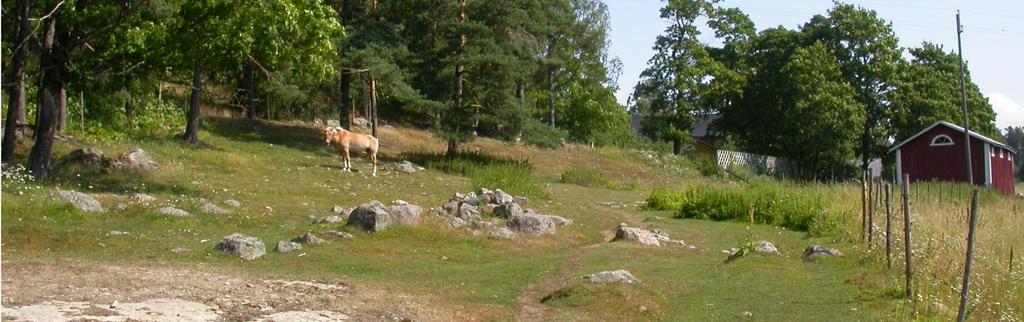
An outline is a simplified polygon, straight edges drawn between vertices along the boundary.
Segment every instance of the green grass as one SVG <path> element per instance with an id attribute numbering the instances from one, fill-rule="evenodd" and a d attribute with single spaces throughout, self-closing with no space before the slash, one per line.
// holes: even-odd
<path id="1" fill-rule="evenodd" d="M 563 183 L 572 184 L 593 188 L 599 188 L 615 190 L 634 190 L 639 188 L 638 184 L 634 182 L 627 184 L 621 184 L 613 181 L 605 177 L 601 172 L 591 169 L 575 168 L 571 168 L 560 174 L 559 182 Z"/>
<path id="2" fill-rule="evenodd" d="M 509 320 L 520 310 L 519 299 L 527 294 L 532 302 L 563 289 L 564 295 L 545 302 L 551 320 L 735 320 L 745 309 L 754 313 L 753 320 L 873 320 L 893 312 L 896 305 L 883 286 L 887 275 L 864 268 L 853 245 L 822 239 L 803 240 L 806 234 L 769 226 L 672 218 L 671 211 L 643 211 L 604 203 L 631 204 L 650 195 L 650 189 L 623 190 L 565 184 L 556 175 L 572 168 L 546 159 L 539 169 L 530 160 L 500 157 L 496 150 L 469 152 L 449 158 L 433 150 L 388 150 L 382 157 L 379 177 L 370 177 L 368 161 L 359 155 L 353 159 L 354 172 L 342 172 L 338 153 L 323 145 L 316 128 L 239 120 L 210 119 L 200 134 L 209 147 L 193 147 L 173 140 L 98 141 L 94 145 L 113 155 L 132 147 L 143 147 L 161 166 L 153 174 L 82 174 L 72 169 L 45 183 L 15 179 L 16 172 L 4 169 L 2 216 L 4 261 L 35 260 L 53 261 L 72 260 L 118 265 L 198 265 L 236 274 L 342 282 L 364 287 L 386 286 L 418 297 L 493 313 L 480 319 Z M 237 232 L 261 238 L 269 246 L 310 231 L 348 230 L 340 225 L 312 225 L 310 217 L 328 216 L 331 206 L 353 207 L 373 199 L 388 203 L 399 198 L 426 208 L 440 206 L 452 193 L 483 186 L 533 197 L 528 206 L 546 214 L 563 216 L 574 221 L 554 235 L 515 241 L 491 240 L 429 220 L 414 228 L 395 227 L 378 234 L 355 233 L 356 239 L 304 248 L 305 255 L 271 253 L 247 263 L 212 250 L 221 237 Z M 624 173 L 663 173 L 657 164 L 638 166 L 643 157 L 602 149 L 567 151 L 525 150 L 554 157 L 563 152 L 578 161 L 599 163 L 603 178 L 622 178 Z M 147 192 L 159 198 L 155 205 L 90 215 L 53 202 L 52 191 L 59 188 L 91 192 L 109 209 L 133 192 Z M 652 248 L 606 240 L 621 221 L 648 228 L 659 228 L 699 249 L 693 251 L 677 247 Z M 748 238 L 768 239 L 784 250 L 784 257 L 749 256 L 727 264 L 720 250 L 741 245 Z M 576 277 L 604 270 L 625 268 L 644 282 L 636 287 L 583 285 Z M 803 263 L 795 255 L 812 242 L 836 246 L 850 256 L 820 263 Z M 201 198 L 218 204 L 229 198 L 243 202 L 226 217 L 200 214 Z M 152 208 L 172 205 L 194 213 L 192 218 L 164 218 L 152 214 Z M 410 175 L 394 171 L 394 162 L 407 159 L 429 169 Z M 81 146 L 77 141 L 60 141 L 57 156 Z M 402 136 L 389 136 L 385 128 L 383 140 L 397 146 Z M 110 230 L 128 231 L 128 236 L 106 236 Z M 178 247 L 192 250 L 183 254 L 169 251 Z M 679 176 L 691 185 L 708 184 Z M 527 292 L 533 287 L 544 290 L 537 295 Z"/>

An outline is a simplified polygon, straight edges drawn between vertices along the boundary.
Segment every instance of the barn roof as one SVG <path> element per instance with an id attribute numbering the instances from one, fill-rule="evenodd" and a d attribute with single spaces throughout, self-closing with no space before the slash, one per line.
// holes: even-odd
<path id="1" fill-rule="evenodd" d="M 889 150 L 890 153 L 898 149 L 902 146 L 915 139 L 939 125 L 943 125 L 962 133 L 964 132 L 964 128 L 948 122 L 940 121 L 924 129 L 907 139 L 896 145 Z M 1017 151 L 1005 144 L 979 134 L 973 131 L 970 131 L 970 135 L 975 138 L 1001 148 L 1009 150 L 1016 155 Z"/>

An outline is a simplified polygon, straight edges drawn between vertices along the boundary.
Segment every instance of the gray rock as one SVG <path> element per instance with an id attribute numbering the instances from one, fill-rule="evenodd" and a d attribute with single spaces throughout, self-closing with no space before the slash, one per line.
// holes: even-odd
<path id="1" fill-rule="evenodd" d="M 528 213 L 516 214 L 512 213 L 506 225 L 512 230 L 528 235 L 532 235 L 555 234 L 555 223 L 547 216 L 538 214 Z"/>
<path id="2" fill-rule="evenodd" d="M 444 208 L 440 207 L 432 207 L 428 212 L 429 215 L 434 216 L 438 216 L 442 217 L 448 215 L 448 213 Z"/>
<path id="3" fill-rule="evenodd" d="M 56 194 L 59 200 L 64 203 L 69 203 L 79 210 L 87 212 L 104 212 L 105 210 L 99 202 L 91 196 L 87 194 L 75 191 L 57 191 Z"/>
<path id="4" fill-rule="evenodd" d="M 108 236 L 119 236 L 128 235 L 129 233 L 127 232 L 112 230 L 107 233 Z"/>
<path id="5" fill-rule="evenodd" d="M 613 241 L 620 240 L 625 240 L 634 241 L 647 246 L 662 246 L 656 235 L 650 231 L 638 228 L 629 227 L 620 225 L 617 230 Z"/>
<path id="6" fill-rule="evenodd" d="M 354 239 L 353 235 L 346 232 L 335 231 L 331 230 L 333 231 L 329 231 L 324 234 L 325 238 L 329 239 L 342 240 Z"/>
<path id="7" fill-rule="evenodd" d="M 486 199 L 485 197 L 478 196 L 472 195 L 474 196 L 467 196 L 466 198 L 462 199 L 462 204 L 469 204 L 475 206 L 482 205 L 487 203 L 491 201 Z"/>
<path id="8" fill-rule="evenodd" d="M 410 204 L 406 201 L 400 199 L 392 201 L 392 205 L 406 205 Z"/>
<path id="9" fill-rule="evenodd" d="M 669 242 L 672 240 L 671 239 L 667 233 L 660 229 L 654 229 L 650 231 L 652 232 L 659 241 L 660 242 Z"/>
<path id="10" fill-rule="evenodd" d="M 326 119 L 325 125 L 328 127 L 336 127 L 340 126 L 340 121 L 338 120 L 332 119 L 328 119 L 327 121 Z"/>
<path id="11" fill-rule="evenodd" d="M 581 277 L 592 283 L 616 283 L 635 284 L 640 282 L 640 280 L 636 278 L 628 271 L 619 269 L 621 270 L 609 271 L 605 271 Z"/>
<path id="12" fill-rule="evenodd" d="M 317 245 L 327 243 L 327 241 L 318 237 L 311 233 L 308 232 L 295 238 L 290 241 L 301 244 Z"/>
<path id="13" fill-rule="evenodd" d="M 358 117 L 354 119 L 353 120 L 353 125 L 356 127 L 365 127 L 363 128 L 370 126 L 370 123 L 366 118 Z"/>
<path id="14" fill-rule="evenodd" d="M 499 189 L 495 191 L 493 197 L 491 201 L 492 202 L 500 205 L 505 204 L 514 203 L 515 201 L 514 197 L 506 193 Z"/>
<path id="15" fill-rule="evenodd" d="M 395 222 L 402 225 L 411 226 L 418 224 L 422 214 L 422 208 L 416 205 L 406 203 L 404 204 L 398 204 L 388 207 L 388 210 Z"/>
<path id="16" fill-rule="evenodd" d="M 219 207 L 212 203 L 207 202 L 202 205 L 201 210 L 204 213 L 212 215 L 226 215 L 230 213 L 228 210 Z"/>
<path id="17" fill-rule="evenodd" d="M 521 205 L 525 205 L 529 203 L 529 198 L 521 196 L 515 196 L 514 198 L 514 202 Z"/>
<path id="18" fill-rule="evenodd" d="M 448 223 L 451 227 L 456 228 L 460 228 L 469 225 L 469 223 L 467 220 L 457 217 L 451 217 Z"/>
<path id="19" fill-rule="evenodd" d="M 494 209 L 494 213 L 497 217 L 506 218 L 510 218 L 514 216 L 522 215 L 524 212 L 522 208 L 515 203 L 500 205 Z"/>
<path id="20" fill-rule="evenodd" d="M 477 207 L 467 203 L 463 203 L 459 208 L 458 213 L 457 211 L 456 217 L 464 219 L 468 221 L 478 221 L 482 220 L 482 218 L 479 210 Z"/>
<path id="21" fill-rule="evenodd" d="M 130 200 L 135 203 L 144 204 L 148 204 L 156 201 L 157 199 L 154 197 L 150 195 L 143 193 L 134 193 L 129 196 L 129 200 Z"/>
<path id="22" fill-rule="evenodd" d="M 81 165 L 83 168 L 96 171 L 101 170 L 105 170 L 109 165 L 109 160 L 104 155 L 102 150 L 95 148 L 84 148 L 82 149 L 77 149 L 71 152 L 65 157 L 61 163 L 64 164 L 72 163 Z"/>
<path id="23" fill-rule="evenodd" d="M 418 171 L 417 166 L 407 161 L 403 161 L 403 162 L 398 164 L 396 168 L 398 171 L 409 174 L 416 173 L 414 172 Z"/>
<path id="24" fill-rule="evenodd" d="M 482 211 L 485 213 L 489 213 L 493 214 L 494 213 L 496 208 L 500 206 L 498 205 L 493 203 L 489 203 L 484 205 Z"/>
<path id="25" fill-rule="evenodd" d="M 245 260 L 253 260 L 262 256 L 265 255 L 266 251 L 264 244 L 260 239 L 244 235 L 237 233 L 225 237 L 215 246 L 215 250 L 227 253 L 241 258 Z"/>
<path id="26" fill-rule="evenodd" d="M 241 203 L 239 201 L 232 199 L 227 199 L 229 200 L 225 200 L 224 203 L 229 206 L 237 208 L 241 207 Z"/>
<path id="27" fill-rule="evenodd" d="M 322 218 L 321 218 L 314 221 L 314 224 L 331 224 L 340 223 L 345 220 L 340 216 L 330 216 Z"/>
<path id="28" fill-rule="evenodd" d="M 494 230 L 489 231 L 488 237 L 494 239 L 517 239 L 518 237 L 516 233 L 505 227 L 501 227 Z"/>
<path id="29" fill-rule="evenodd" d="M 115 205 L 114 209 L 117 210 L 124 210 L 128 209 L 129 206 L 127 204 L 123 203 L 119 203 Z"/>
<path id="30" fill-rule="evenodd" d="M 153 211 L 158 215 L 178 217 L 188 217 L 192 215 L 186 211 L 177 208 L 171 207 L 162 207 Z"/>
<path id="31" fill-rule="evenodd" d="M 331 208 L 333 209 L 329 210 L 333 213 L 340 214 L 345 214 L 349 213 L 349 211 L 341 206 L 336 205 Z"/>
<path id="32" fill-rule="evenodd" d="M 547 215 L 547 216 L 555 225 L 559 226 L 563 226 L 568 225 L 572 223 L 572 220 L 567 219 L 563 217 L 552 215 Z"/>
<path id="33" fill-rule="evenodd" d="M 281 240 L 283 241 L 279 241 L 275 249 L 277 252 L 284 253 L 290 252 L 302 249 L 302 245 L 298 243 L 289 241 L 285 241 Z"/>
<path id="34" fill-rule="evenodd" d="M 460 201 L 453 198 L 453 199 L 448 201 L 442 208 L 449 214 L 455 214 L 458 210 L 460 205 Z"/>
<path id="35" fill-rule="evenodd" d="M 802 256 L 805 261 L 812 261 L 821 258 L 828 257 L 832 257 L 843 256 L 839 250 L 832 248 L 828 248 L 818 245 L 813 245 L 806 248 Z"/>
<path id="36" fill-rule="evenodd" d="M 134 148 L 127 151 L 111 162 L 110 167 L 116 170 L 152 171 L 157 169 L 158 167 L 157 163 L 143 150 L 138 148 Z"/>
<path id="37" fill-rule="evenodd" d="M 762 240 L 755 243 L 753 248 L 756 252 L 764 254 L 770 254 L 779 255 L 780 253 L 778 249 L 770 242 Z"/>
<path id="38" fill-rule="evenodd" d="M 347 225 L 357 227 L 362 230 L 370 232 L 375 232 L 380 231 L 393 224 L 398 224 L 410 226 L 418 223 L 422 214 L 422 208 L 416 205 L 409 204 L 386 207 L 378 201 L 374 200 L 364 204 L 351 211 L 348 220 Z"/>

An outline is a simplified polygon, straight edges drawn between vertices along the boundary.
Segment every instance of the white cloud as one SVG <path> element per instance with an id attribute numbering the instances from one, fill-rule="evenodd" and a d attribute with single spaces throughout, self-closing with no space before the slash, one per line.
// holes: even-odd
<path id="1" fill-rule="evenodd" d="M 1014 101 L 1009 97 L 1003 94 L 995 92 L 992 92 L 988 94 L 989 101 L 996 115 L 996 125 L 1001 131 L 1009 126 L 1024 126 L 1024 107 Z"/>

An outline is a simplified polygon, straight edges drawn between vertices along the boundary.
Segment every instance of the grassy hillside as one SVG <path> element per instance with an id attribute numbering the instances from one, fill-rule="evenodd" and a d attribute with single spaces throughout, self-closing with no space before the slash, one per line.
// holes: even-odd
<path id="1" fill-rule="evenodd" d="M 338 154 L 325 145 L 317 129 L 301 124 L 256 122 L 216 118 L 207 123 L 201 135 L 207 147 L 186 146 L 173 140 L 81 142 L 72 140 L 59 143 L 57 156 L 76 148 L 93 145 L 112 155 L 139 146 L 154 156 L 161 168 L 151 174 L 90 174 L 70 169 L 49 182 L 33 182 L 5 167 L 2 212 L 4 265 L 36 263 L 49 266 L 68 261 L 96 265 L 151 266 L 214 270 L 254 278 L 314 279 L 409 295 L 410 299 L 435 306 L 441 319 L 467 316 L 489 320 L 736 320 L 901 320 L 909 315 L 901 300 L 898 276 L 877 265 L 877 257 L 840 234 L 815 235 L 774 226 L 675 218 L 676 211 L 642 211 L 633 206 L 659 187 L 739 185 L 726 180 L 701 177 L 689 161 L 610 148 L 567 147 L 556 150 L 543 150 L 481 138 L 464 148 L 497 159 L 529 163 L 525 180 L 507 180 L 495 174 L 504 168 L 462 173 L 430 169 L 409 175 L 394 170 L 395 164 L 410 156 L 430 156 L 442 152 L 445 145 L 422 130 L 382 127 L 382 165 L 379 177 L 371 177 L 366 159 L 354 159 L 355 172 L 342 172 Z M 526 238 L 516 241 L 493 240 L 431 220 L 414 228 L 395 227 L 378 234 L 365 234 L 334 225 L 312 225 L 312 218 L 327 216 L 334 204 L 350 208 L 373 199 L 387 203 L 398 198 L 428 208 L 442 205 L 454 192 L 466 192 L 484 186 L 514 191 L 528 184 L 544 193 L 531 199 L 529 205 L 543 213 L 562 216 L 575 221 L 552 236 Z M 278 240 L 288 240 L 303 233 L 342 229 L 355 234 L 356 239 L 309 247 L 298 253 L 272 253 L 249 263 L 213 251 L 213 245 L 223 236 L 237 232 L 259 237 L 272 249 Z M 649 247 L 621 242 L 607 243 L 619 223 L 664 231 L 694 247 Z M 101 214 L 83 213 L 55 202 L 51 192 L 57 189 L 79 190 L 95 195 L 109 211 Z M 776 243 L 783 256 L 751 256 L 727 263 L 722 250 L 763 239 Z M 575 277 L 613 269 L 628 269 L 643 282 L 636 286 L 586 284 Z M 817 262 L 801 262 L 799 252 L 812 243 L 841 249 L 848 256 Z M 123 210 L 112 209 L 132 192 L 148 192 L 159 199 L 151 207 L 133 205 Z M 188 218 L 166 218 L 151 213 L 157 206 L 175 206 L 196 214 Z M 199 211 L 204 199 L 232 210 L 229 216 L 204 215 Z M 855 219 L 856 208 L 846 207 L 836 212 Z M 226 199 L 240 200 L 241 208 L 223 206 Z M 125 236 L 108 236 L 111 230 L 130 232 Z M 1003 224 L 1020 227 L 1018 218 Z M 836 190 L 848 195 L 850 187 Z M 1018 297 L 1020 289 L 1007 289 Z"/>

